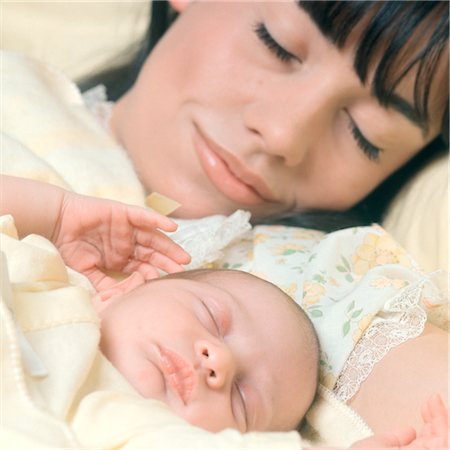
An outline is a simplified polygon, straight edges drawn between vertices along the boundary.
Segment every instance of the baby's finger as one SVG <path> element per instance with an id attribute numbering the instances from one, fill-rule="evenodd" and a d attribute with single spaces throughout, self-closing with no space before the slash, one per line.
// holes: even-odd
<path id="1" fill-rule="evenodd" d="M 99 291 L 93 300 L 101 303 L 106 301 L 113 297 L 118 295 L 122 295 L 133 290 L 139 286 L 145 283 L 145 278 L 142 274 L 137 272 L 133 272 L 130 276 L 126 278 L 119 282 L 117 282 L 111 287 L 107 289 Z"/>
<path id="2" fill-rule="evenodd" d="M 136 260 L 131 260 L 122 270 L 123 273 L 128 274 L 138 273 L 142 276 L 144 280 L 148 280 L 161 277 L 160 275 L 156 267 L 155 267 L 150 264 L 146 263 Z"/>
<path id="3" fill-rule="evenodd" d="M 150 262 L 153 257 L 155 253 L 159 253 L 156 249 L 149 248 L 138 245 L 136 245 L 134 252 L 134 259 L 139 262 Z M 176 249 L 175 252 L 170 252 L 172 253 L 166 254 L 160 253 L 162 255 L 178 264 L 184 264 L 190 262 L 190 258 L 184 251 L 180 254 L 178 249 Z M 186 259 L 186 254 L 188 257 Z"/>
<path id="4" fill-rule="evenodd" d="M 141 229 L 152 230 L 158 228 L 168 232 L 172 232 L 176 230 L 178 226 L 173 220 L 155 211 L 149 209 L 145 209 L 137 207 L 133 207 L 129 209 L 129 219 L 132 224 L 136 227 Z"/>
<path id="5" fill-rule="evenodd" d="M 425 424 L 430 423 L 432 420 L 432 413 L 431 415 L 429 400 L 428 400 L 424 402 L 421 408 L 421 412 L 422 418 Z"/>
<path id="6" fill-rule="evenodd" d="M 156 251 L 169 257 L 180 264 L 188 264 L 191 259 L 190 255 L 178 244 L 169 237 L 158 231 L 146 232 L 140 230 L 137 231 L 135 236 L 137 243 L 135 251 L 136 258 L 144 261 L 148 261 L 148 255 L 152 254 L 150 250 Z"/>
<path id="7" fill-rule="evenodd" d="M 98 291 L 107 290 L 117 283 L 117 281 L 107 275 L 96 267 L 90 269 L 83 272 L 88 278 L 94 287 Z"/>
<path id="8" fill-rule="evenodd" d="M 438 394 L 434 394 L 432 395 L 431 395 L 427 402 L 428 407 L 431 415 L 433 417 L 444 416 L 448 416 L 448 410 L 444 403 L 443 402 L 441 396 Z"/>
<path id="9" fill-rule="evenodd" d="M 144 262 L 139 261 L 135 260 L 129 261 L 128 263 L 122 270 L 123 273 L 130 274 L 134 272 L 138 272 L 142 274 L 146 280 L 160 277 L 161 275 L 158 269 L 166 273 L 173 273 L 180 272 L 184 271 L 184 268 L 163 255 L 159 255 L 163 260 L 160 261 L 158 257 L 152 257 L 153 260 L 156 260 L 156 263 Z"/>
<path id="10" fill-rule="evenodd" d="M 174 273 L 184 271 L 184 267 L 179 264 L 166 255 L 161 254 L 155 251 L 149 258 L 148 263 L 149 264 L 162 270 L 167 273 Z"/>
<path id="11" fill-rule="evenodd" d="M 357 442 L 350 447 L 352 448 L 364 450 L 371 449 L 378 449 L 398 448 L 409 445 L 414 440 L 416 436 L 415 430 L 410 427 L 403 427 L 391 432 L 379 434 L 370 437 Z"/>
<path id="12" fill-rule="evenodd" d="M 448 411 L 441 398 L 439 394 L 433 394 L 426 402 L 422 410 L 422 415 L 425 423 L 430 425 L 431 433 L 435 435 L 441 435 L 447 430 L 449 426 L 448 415 Z"/>

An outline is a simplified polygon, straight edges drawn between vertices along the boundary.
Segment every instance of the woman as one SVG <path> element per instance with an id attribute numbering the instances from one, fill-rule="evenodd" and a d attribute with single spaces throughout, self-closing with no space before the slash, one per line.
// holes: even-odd
<path id="1" fill-rule="evenodd" d="M 152 50 L 132 88 L 120 97 L 113 110 L 111 126 L 115 135 L 127 150 L 147 189 L 166 193 L 184 205 L 178 212 L 181 217 L 198 217 L 215 213 L 229 213 L 238 208 L 251 210 L 256 221 L 293 217 L 290 222 L 326 230 L 379 220 L 383 210 L 407 173 L 446 146 L 448 139 L 448 2 L 442 2 L 199 2 L 175 1 L 168 2 L 177 11 L 182 13 L 155 47 L 154 42 L 164 30 L 160 20 L 167 17 L 167 2 L 154 2 L 149 48 Z"/>

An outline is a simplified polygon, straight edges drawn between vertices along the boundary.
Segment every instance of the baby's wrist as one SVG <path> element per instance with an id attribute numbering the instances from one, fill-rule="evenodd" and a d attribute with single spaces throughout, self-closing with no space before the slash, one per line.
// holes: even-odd
<path id="1" fill-rule="evenodd" d="M 61 235 L 62 223 L 63 223 L 67 208 L 66 209 L 67 205 L 70 201 L 70 197 L 76 194 L 61 188 L 56 188 L 52 195 L 52 212 L 49 219 L 49 234 L 47 237 L 57 246 L 60 242 L 62 237 Z"/>

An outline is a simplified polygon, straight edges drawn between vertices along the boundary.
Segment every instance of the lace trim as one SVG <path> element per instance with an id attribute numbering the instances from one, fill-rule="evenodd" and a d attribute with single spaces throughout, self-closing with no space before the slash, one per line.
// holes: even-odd
<path id="1" fill-rule="evenodd" d="M 356 345 L 346 362 L 337 380 L 333 391 L 341 401 L 346 402 L 354 396 L 362 383 L 370 374 L 374 366 L 378 362 L 393 348 L 408 340 L 419 336 L 423 331 L 427 318 L 426 311 L 419 305 L 425 280 L 410 286 L 394 298 L 366 331 Z"/>
<path id="2" fill-rule="evenodd" d="M 191 256 L 191 263 L 184 268 L 189 269 L 195 269 L 214 261 L 222 256 L 222 250 L 234 241 L 242 236 L 246 232 L 251 229 L 250 221 L 250 213 L 242 210 L 238 210 L 229 216 L 223 216 L 217 215 L 195 220 L 186 220 L 176 219 L 179 226 L 176 232 L 170 234 L 171 238 L 183 247 Z"/>

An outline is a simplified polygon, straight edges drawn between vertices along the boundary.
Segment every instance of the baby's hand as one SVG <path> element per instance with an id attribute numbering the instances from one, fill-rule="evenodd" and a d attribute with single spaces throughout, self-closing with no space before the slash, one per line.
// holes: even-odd
<path id="1" fill-rule="evenodd" d="M 191 258 L 180 246 L 157 228 L 168 232 L 176 230 L 177 226 L 172 220 L 154 211 L 109 200 L 100 199 L 66 192 L 59 219 L 52 236 L 52 240 L 58 248 L 67 265 L 87 276 L 98 291 L 107 289 L 116 284 L 116 280 L 106 275 L 102 270 L 116 271 L 128 274 L 138 271 L 145 280 L 158 277 L 157 268 L 169 273 L 183 270 L 182 264 L 188 264 Z"/>
<path id="2" fill-rule="evenodd" d="M 424 404 L 422 408 L 422 416 L 424 423 L 421 433 L 417 436 L 414 429 L 410 427 L 397 430 L 391 433 L 378 434 L 366 439 L 357 442 L 350 447 L 354 449 L 384 449 L 407 450 L 448 450 L 448 439 L 450 428 L 448 411 L 439 395 L 435 394 L 428 399 Z"/>

